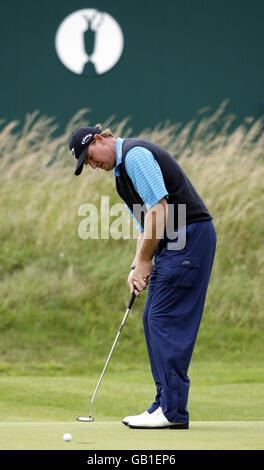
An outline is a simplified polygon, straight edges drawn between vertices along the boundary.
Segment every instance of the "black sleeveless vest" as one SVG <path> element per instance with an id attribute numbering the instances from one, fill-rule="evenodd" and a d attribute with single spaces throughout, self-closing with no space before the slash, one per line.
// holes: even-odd
<path id="1" fill-rule="evenodd" d="M 163 148 L 151 142 L 141 139 L 128 138 L 123 140 L 122 149 L 122 161 L 119 167 L 120 175 L 116 177 L 116 189 L 118 193 L 133 213 L 141 226 L 144 230 L 144 219 L 146 212 L 146 208 L 144 213 L 139 210 L 135 210 L 135 205 L 138 205 L 137 208 L 144 206 L 144 203 L 137 191 L 135 189 L 132 181 L 126 172 L 125 163 L 126 154 L 132 148 L 136 146 L 144 147 L 151 151 L 161 170 L 168 195 L 166 199 L 168 204 L 173 205 L 174 213 L 174 230 L 177 231 L 178 227 L 178 204 L 186 204 L 186 224 L 206 220 L 212 220 L 212 217 L 204 203 L 186 175 L 174 158 Z"/>

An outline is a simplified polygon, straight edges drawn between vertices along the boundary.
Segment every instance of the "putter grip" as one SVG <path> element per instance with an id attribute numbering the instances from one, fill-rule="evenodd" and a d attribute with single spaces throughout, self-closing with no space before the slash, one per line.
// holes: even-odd
<path id="1" fill-rule="evenodd" d="M 136 297 L 135 293 L 132 293 L 131 298 L 130 300 L 127 308 L 130 309 L 131 309 L 132 306 Z"/>

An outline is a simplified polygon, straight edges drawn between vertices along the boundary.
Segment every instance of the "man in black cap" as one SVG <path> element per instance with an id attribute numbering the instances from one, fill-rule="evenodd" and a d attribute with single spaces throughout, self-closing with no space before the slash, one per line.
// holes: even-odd
<path id="1" fill-rule="evenodd" d="M 129 139 L 114 138 L 109 130 L 104 131 L 98 126 L 77 129 L 72 135 L 69 145 L 70 150 L 78 161 L 75 174 L 80 176 L 84 165 L 89 165 L 94 169 L 98 167 L 107 171 L 114 169 L 117 192 L 124 201 L 140 233 L 137 244 L 137 248 L 128 279 L 130 291 L 137 295 L 148 286 L 147 298 L 143 314 L 144 330 L 152 374 L 156 385 L 156 396 L 151 406 L 141 414 L 124 418 L 122 422 L 132 428 L 164 428 L 187 429 L 189 425 L 189 416 L 187 405 L 190 381 L 187 374 L 202 315 L 216 247 L 216 234 L 212 221 L 212 216 L 185 173 L 176 161 L 164 148 L 143 139 Z M 171 234 L 166 232 L 169 225 L 175 239 L 183 234 L 184 244 L 171 243 Z M 184 219 L 180 215 L 180 209 L 185 206 Z M 143 211 L 137 209 L 143 207 Z"/>
<path id="2" fill-rule="evenodd" d="M 98 124 L 97 126 L 80 128 L 73 133 L 69 143 L 69 147 L 73 156 L 77 159 L 77 163 L 75 171 L 75 175 L 80 175 L 83 169 L 84 164 L 89 164 L 94 169 L 99 167 L 107 171 L 112 170 L 116 163 L 115 153 L 116 147 L 116 140 L 112 135 L 111 131 L 108 129 L 102 132 Z M 89 147 L 90 152 L 87 151 Z"/>

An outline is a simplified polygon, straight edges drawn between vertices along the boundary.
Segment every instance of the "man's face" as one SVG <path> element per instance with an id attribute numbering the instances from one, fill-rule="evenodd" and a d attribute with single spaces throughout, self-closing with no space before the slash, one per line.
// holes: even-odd
<path id="1" fill-rule="evenodd" d="M 111 138 L 105 138 L 99 135 L 94 135 L 94 140 L 88 147 L 86 156 L 84 162 L 85 165 L 89 164 L 93 169 L 100 168 L 106 171 L 110 171 L 114 168 L 116 160 L 115 154 L 114 147 L 111 142 Z"/>

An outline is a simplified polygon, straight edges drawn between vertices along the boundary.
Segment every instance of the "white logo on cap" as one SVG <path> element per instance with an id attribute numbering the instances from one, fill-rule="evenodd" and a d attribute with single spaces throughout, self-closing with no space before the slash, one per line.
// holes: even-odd
<path id="1" fill-rule="evenodd" d="M 87 134 L 87 135 L 83 137 L 82 142 L 81 140 L 82 145 L 85 145 L 88 141 L 88 139 L 89 141 L 91 136 L 92 138 L 92 134 Z"/>
<path id="2" fill-rule="evenodd" d="M 74 146 L 71 150 L 73 156 L 75 157 L 75 151 Z"/>

